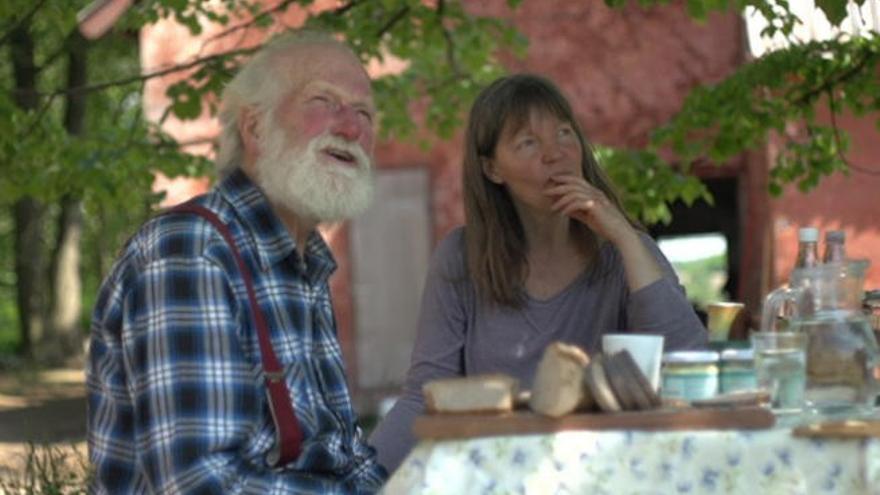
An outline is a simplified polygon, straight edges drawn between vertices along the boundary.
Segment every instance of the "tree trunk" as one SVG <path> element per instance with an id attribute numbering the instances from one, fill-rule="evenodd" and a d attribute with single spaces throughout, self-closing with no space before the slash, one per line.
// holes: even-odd
<path id="1" fill-rule="evenodd" d="M 45 292 L 45 267 L 42 238 L 45 209 L 41 203 L 32 198 L 22 198 L 13 205 L 15 224 L 15 246 L 14 246 L 17 299 L 22 348 L 22 353 L 32 356 L 34 348 L 33 344 L 43 338 L 45 323 L 44 313 L 45 303 L 43 296 Z"/>
<path id="2" fill-rule="evenodd" d="M 67 359 L 79 357 L 81 353 L 82 334 L 80 324 L 82 309 L 82 288 L 80 268 L 80 245 L 83 221 L 81 200 L 73 195 L 67 195 L 61 200 L 56 242 L 53 250 L 51 264 L 51 301 L 49 327 L 44 340 L 38 344 L 38 355 L 45 364 L 59 364 Z M 76 32 L 66 40 L 68 56 L 67 88 L 71 89 L 84 86 L 87 81 L 86 41 Z M 81 136 L 85 131 L 86 97 L 85 93 L 72 92 L 67 94 L 64 121 L 65 130 L 73 137 Z"/>
<path id="3" fill-rule="evenodd" d="M 42 239 L 45 207 L 38 201 L 30 197 L 23 197 L 13 204 L 13 214 L 15 222 L 15 244 L 14 248 L 17 297 L 20 330 L 23 354 L 32 354 L 32 344 L 42 338 L 44 326 L 45 290 L 45 272 Z M 34 46 L 28 23 L 22 23 L 10 35 L 10 47 L 15 84 L 14 97 L 16 105 L 23 109 L 32 110 L 37 109 L 38 99 L 36 91 L 36 70 L 34 62 Z"/>
<path id="4" fill-rule="evenodd" d="M 80 200 L 65 196 L 61 203 L 61 209 L 58 221 L 58 235 L 51 262 L 52 302 L 50 312 L 49 328 L 44 339 L 38 345 L 37 355 L 44 364 L 60 364 L 67 359 L 79 357 L 82 349 L 81 345 L 83 337 L 80 324 L 82 309 L 82 288 L 80 270 L 80 243 L 82 231 L 82 209 Z"/>

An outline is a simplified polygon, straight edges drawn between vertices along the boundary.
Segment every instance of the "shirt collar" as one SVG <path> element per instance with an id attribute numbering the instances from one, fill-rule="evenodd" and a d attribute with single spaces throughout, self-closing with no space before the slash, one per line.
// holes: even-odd
<path id="1" fill-rule="evenodd" d="M 265 195 L 243 171 L 237 169 L 218 184 L 217 191 L 232 206 L 245 229 L 254 240 L 261 269 L 266 272 L 271 266 L 290 258 L 297 270 L 304 271 L 306 276 L 313 281 L 325 280 L 336 268 L 336 263 L 330 250 L 317 230 L 313 230 L 307 238 L 304 264 L 296 249 L 296 243 L 277 214 L 273 210 Z"/>

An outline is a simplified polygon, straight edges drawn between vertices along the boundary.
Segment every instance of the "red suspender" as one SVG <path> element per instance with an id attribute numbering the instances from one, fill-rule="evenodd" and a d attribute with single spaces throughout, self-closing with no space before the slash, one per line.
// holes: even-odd
<path id="1" fill-rule="evenodd" d="M 258 339 L 269 404 L 276 429 L 276 445 L 267 457 L 267 462 L 273 466 L 284 465 L 296 459 L 300 454 L 303 434 L 294 412 L 292 401 L 285 381 L 282 367 L 274 352 L 264 314 L 257 303 L 251 275 L 241 256 L 230 230 L 211 210 L 190 201 L 170 209 L 167 213 L 190 213 L 200 216 L 212 224 L 223 237 L 230 248 L 245 284 Z"/>

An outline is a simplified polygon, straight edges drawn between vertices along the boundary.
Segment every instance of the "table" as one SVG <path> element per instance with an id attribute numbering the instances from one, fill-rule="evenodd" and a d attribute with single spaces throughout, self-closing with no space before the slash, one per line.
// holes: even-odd
<path id="1" fill-rule="evenodd" d="M 544 434 L 420 442 L 382 490 L 386 494 L 673 494 L 742 493 L 752 495 L 768 493 L 791 494 L 831 493 L 836 494 L 880 494 L 880 439 L 835 440 L 792 437 L 790 428 L 779 427 L 765 430 L 747 431 L 725 430 L 643 432 L 639 431 L 566 431 Z"/>

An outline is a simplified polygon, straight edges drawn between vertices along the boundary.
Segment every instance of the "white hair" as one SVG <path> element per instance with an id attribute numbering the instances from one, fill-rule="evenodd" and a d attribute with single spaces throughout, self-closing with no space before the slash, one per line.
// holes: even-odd
<path id="1" fill-rule="evenodd" d="M 293 84 L 293 71 L 279 69 L 278 58 L 291 53 L 306 45 L 335 45 L 349 51 L 348 46 L 326 33 L 318 31 L 301 31 L 279 35 L 265 45 L 249 60 L 242 66 L 237 74 L 226 86 L 221 97 L 219 117 L 221 128 L 218 153 L 215 162 L 216 171 L 219 178 L 223 178 L 242 164 L 243 156 L 243 144 L 238 130 L 239 118 L 242 107 L 252 107 L 266 116 L 272 115 L 275 108 Z M 271 119 L 262 119 L 265 123 Z"/>

